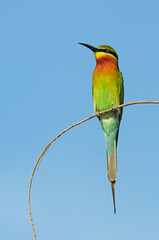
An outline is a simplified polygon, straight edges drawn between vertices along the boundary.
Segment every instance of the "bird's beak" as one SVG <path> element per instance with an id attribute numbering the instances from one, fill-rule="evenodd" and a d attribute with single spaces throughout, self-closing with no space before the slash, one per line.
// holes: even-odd
<path id="1" fill-rule="evenodd" d="M 95 53 L 97 50 L 98 49 L 90 45 L 83 43 L 78 43 L 90 49 Z"/>

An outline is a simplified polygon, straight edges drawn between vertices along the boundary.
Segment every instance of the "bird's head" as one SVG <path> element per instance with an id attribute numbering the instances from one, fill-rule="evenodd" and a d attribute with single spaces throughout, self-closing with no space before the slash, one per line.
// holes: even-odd
<path id="1" fill-rule="evenodd" d="M 118 62 L 118 56 L 116 52 L 112 47 L 105 45 L 101 45 L 97 47 L 97 48 L 87 44 L 83 43 L 78 43 L 90 49 L 94 52 L 96 60 L 96 61 L 105 60 L 111 60 L 117 62 Z"/>

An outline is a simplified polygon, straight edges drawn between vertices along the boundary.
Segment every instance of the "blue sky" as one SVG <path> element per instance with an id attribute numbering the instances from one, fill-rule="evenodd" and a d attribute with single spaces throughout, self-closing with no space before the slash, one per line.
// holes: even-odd
<path id="1" fill-rule="evenodd" d="M 159 17 L 158 13 L 159 5 L 158 1 L 104 1 L 53 1 L 17 1 L 1 0 L 0 5 L 0 66 L 1 92 L 0 96 L 1 108 L 1 136 L 0 147 L 1 151 L 0 184 L 1 193 L 0 202 L 0 239 L 33 239 L 28 210 L 28 189 L 31 173 L 35 163 L 41 152 L 51 139 L 68 126 L 94 113 L 92 95 L 92 73 L 95 66 L 95 60 L 92 52 L 76 43 L 82 42 L 97 46 L 103 44 L 111 45 L 117 52 L 119 56 L 119 65 L 124 77 L 125 85 L 125 102 L 136 100 L 158 100 L 159 79 L 158 75 L 159 63 Z M 83 239 L 100 240 L 109 239 L 114 240 L 157 239 L 158 235 L 159 196 L 158 183 L 158 138 L 159 106 L 147 105 L 125 107 L 120 130 L 118 148 L 118 178 L 116 186 L 116 198 L 117 214 L 113 215 L 113 205 L 110 184 L 107 178 L 106 159 L 104 138 L 98 120 L 94 119 L 75 128 L 57 140 L 45 156 L 40 167 L 34 178 L 31 195 L 31 204 L 37 239 L 60 239 L 79 240 Z"/>

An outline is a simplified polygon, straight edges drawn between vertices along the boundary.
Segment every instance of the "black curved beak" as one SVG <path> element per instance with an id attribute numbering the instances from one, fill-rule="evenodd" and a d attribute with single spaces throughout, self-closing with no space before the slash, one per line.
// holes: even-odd
<path id="1" fill-rule="evenodd" d="M 98 52 L 96 51 L 100 50 L 88 44 L 83 43 L 79 43 L 79 44 L 84 46 L 90 49 L 94 52 Z"/>

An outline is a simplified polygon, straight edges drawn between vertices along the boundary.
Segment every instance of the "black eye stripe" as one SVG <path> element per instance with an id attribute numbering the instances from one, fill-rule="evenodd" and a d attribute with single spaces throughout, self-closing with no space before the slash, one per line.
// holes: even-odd
<path id="1" fill-rule="evenodd" d="M 98 52 L 104 52 L 110 54 L 114 56 L 118 59 L 118 57 L 116 53 L 111 51 L 108 49 L 98 49 Z"/>

